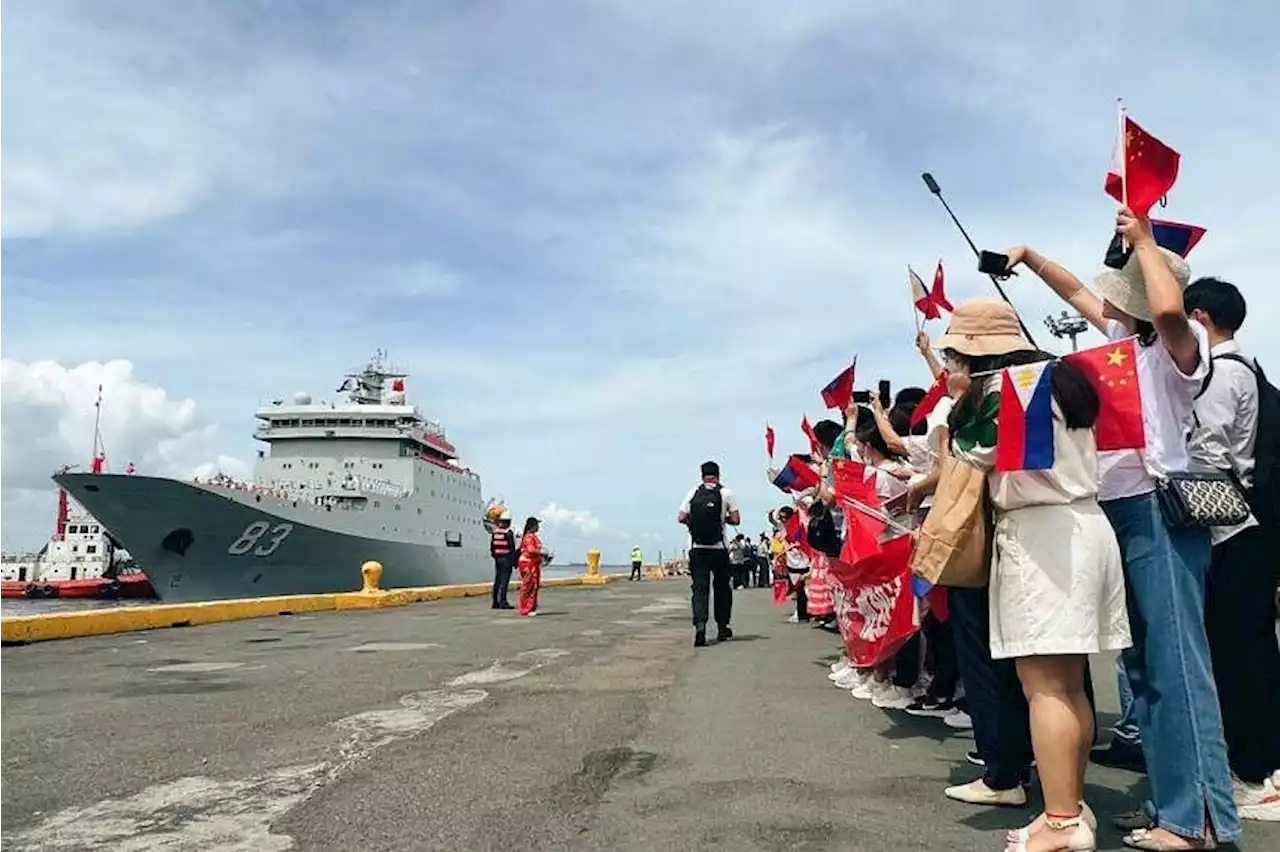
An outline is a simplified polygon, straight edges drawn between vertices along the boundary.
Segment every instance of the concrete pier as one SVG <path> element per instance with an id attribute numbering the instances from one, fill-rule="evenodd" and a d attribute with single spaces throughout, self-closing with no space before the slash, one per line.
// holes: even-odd
<path id="1" fill-rule="evenodd" d="M 649 581 L 546 590 L 536 619 L 490 610 L 484 598 L 453 599 L 389 609 L 326 612 L 32 644 L 0 650 L 3 691 L 3 849 L 13 850 L 104 849 L 140 850 L 804 850 L 1001 849 L 999 830 L 1028 821 L 1036 811 L 978 809 L 946 800 L 942 787 L 977 775 L 963 758 L 972 740 L 938 722 L 875 709 L 828 685 L 825 664 L 838 649 L 831 634 L 787 623 L 765 589 L 737 593 L 734 641 L 695 651 L 688 621 L 687 581 Z M 1100 816 L 1130 807 L 1146 784 L 1141 775 L 1090 767 L 1088 797 Z M 1280 826 L 1251 823 L 1244 848 L 1280 848 Z M 1098 666 L 1102 710 L 1116 710 L 1109 668 Z M 1104 828 L 1101 848 L 1119 848 L 1119 834 Z"/>

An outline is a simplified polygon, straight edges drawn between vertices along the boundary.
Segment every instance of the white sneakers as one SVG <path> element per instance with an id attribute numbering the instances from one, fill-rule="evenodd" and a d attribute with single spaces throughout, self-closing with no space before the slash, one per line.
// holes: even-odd
<path id="1" fill-rule="evenodd" d="M 885 682 L 872 698 L 872 702 L 875 707 L 883 709 L 904 709 L 912 704 L 915 698 L 913 690 L 909 688 L 895 686 L 890 682 Z"/>
<path id="2" fill-rule="evenodd" d="M 973 728 L 973 721 L 969 714 L 957 707 L 942 718 L 943 723 L 954 729 L 963 730 L 969 730 Z"/>
<path id="3" fill-rule="evenodd" d="M 1280 822 L 1280 770 L 1277 771 L 1257 785 L 1244 782 L 1232 775 L 1233 796 L 1239 816 L 1243 819 L 1272 822 Z"/>

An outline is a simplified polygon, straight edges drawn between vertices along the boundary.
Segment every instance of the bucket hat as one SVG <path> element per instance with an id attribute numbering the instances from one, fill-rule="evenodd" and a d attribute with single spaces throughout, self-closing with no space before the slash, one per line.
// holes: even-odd
<path id="1" fill-rule="evenodd" d="M 1150 322 L 1154 319 L 1147 297 L 1145 282 L 1136 252 L 1131 252 L 1123 268 L 1118 270 L 1106 268 L 1094 278 L 1094 289 L 1097 296 L 1135 319 Z M 1190 267 L 1183 258 L 1165 248 L 1160 248 L 1161 253 L 1171 270 L 1181 290 L 1185 290 L 1190 280 Z"/>
<path id="2" fill-rule="evenodd" d="M 952 315 L 951 322 L 946 332 L 935 345 L 938 350 L 952 350 L 967 357 L 1004 355 L 1013 352 L 1034 349 L 1023 334 L 1017 314 L 1013 307 L 1003 300 L 982 298 L 966 300 L 957 305 Z"/>

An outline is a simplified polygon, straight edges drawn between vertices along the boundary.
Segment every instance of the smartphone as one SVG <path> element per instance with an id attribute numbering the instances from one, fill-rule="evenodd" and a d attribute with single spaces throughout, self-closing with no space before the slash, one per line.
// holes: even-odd
<path id="1" fill-rule="evenodd" d="M 871 392 L 864 390 L 855 390 L 852 395 L 852 399 L 855 404 L 864 405 L 870 405 L 871 399 Z"/>
<path id="2" fill-rule="evenodd" d="M 892 402 L 891 383 L 887 380 L 879 380 L 878 393 L 882 406 L 886 411 L 892 407 Z"/>
<path id="3" fill-rule="evenodd" d="M 1132 252 L 1132 247 L 1125 247 L 1122 236 L 1114 233 L 1104 258 L 1104 265 L 1113 269 L 1123 269 L 1129 259 Z"/>
<path id="4" fill-rule="evenodd" d="M 1008 277 L 1008 267 L 1009 258 L 1005 254 L 982 250 L 980 254 L 978 272 L 999 277 Z"/>

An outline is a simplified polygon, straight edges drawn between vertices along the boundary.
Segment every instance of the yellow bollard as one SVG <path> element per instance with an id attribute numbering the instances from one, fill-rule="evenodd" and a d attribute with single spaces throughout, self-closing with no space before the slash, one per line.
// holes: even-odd
<path id="1" fill-rule="evenodd" d="M 380 592 L 379 586 L 383 568 L 380 562 L 370 560 L 363 563 L 361 567 L 361 572 L 363 580 L 362 594 L 374 594 Z"/>
<path id="2" fill-rule="evenodd" d="M 600 573 L 601 552 L 597 549 L 590 549 L 587 553 L 587 573 L 583 578 L 583 584 L 604 584 L 608 582 L 608 578 Z"/>

